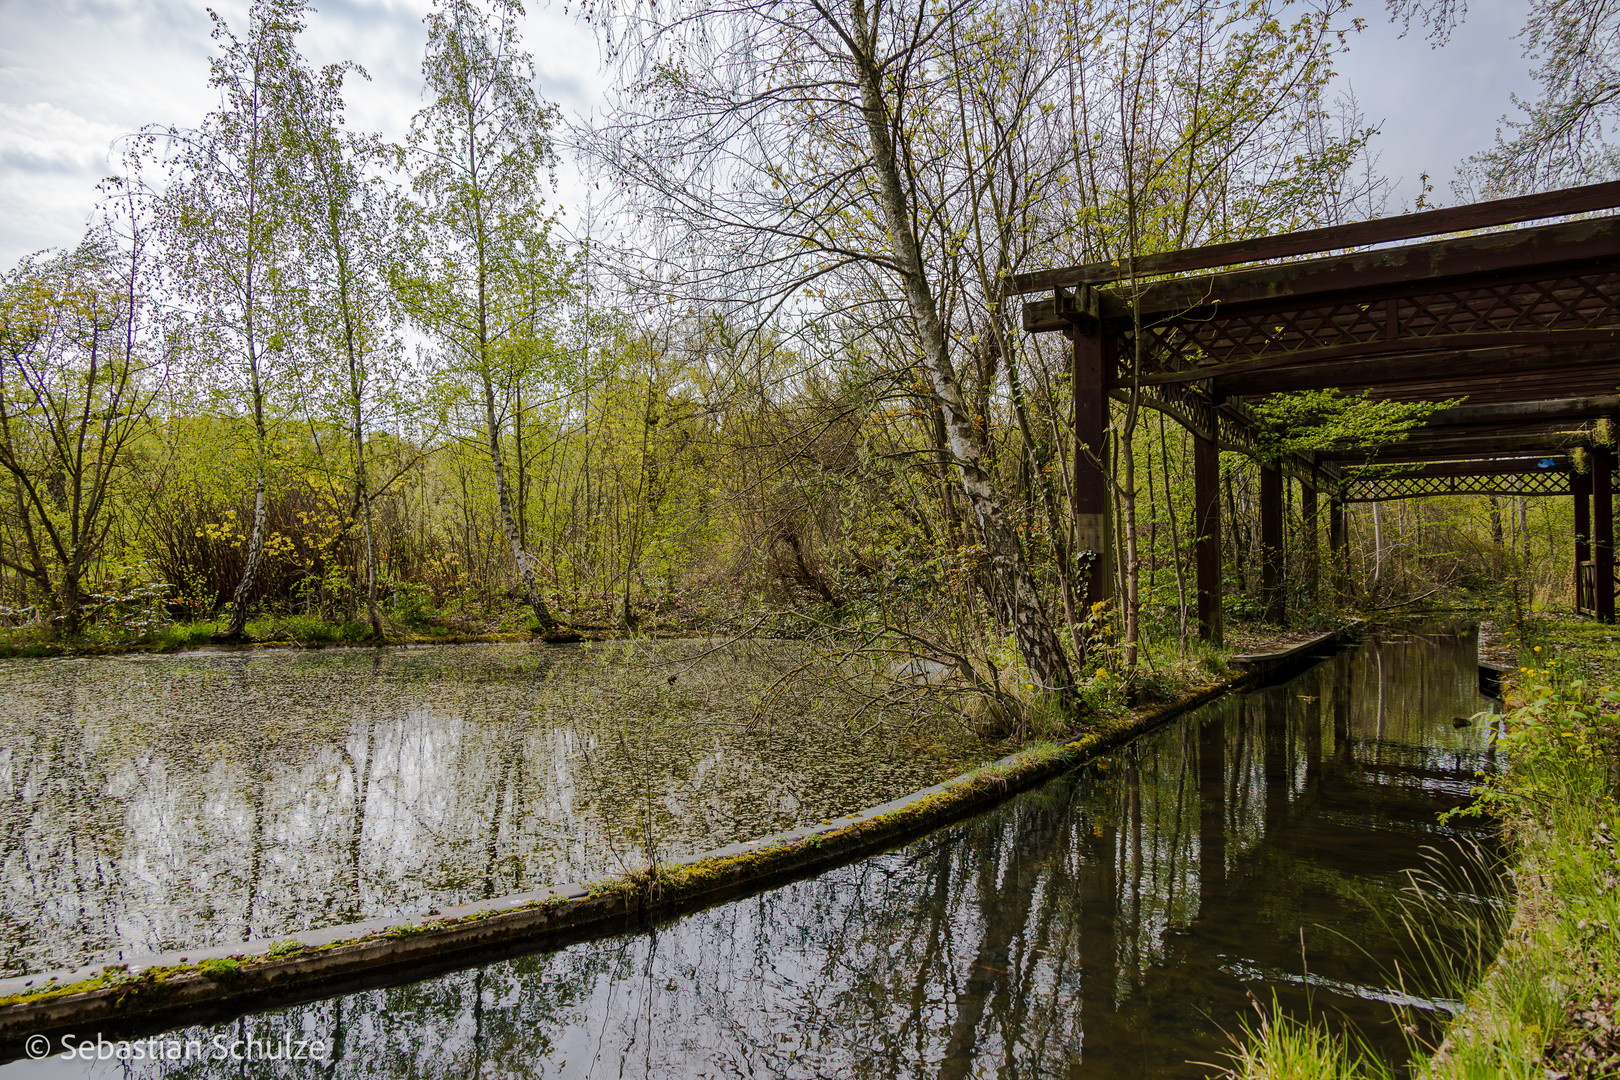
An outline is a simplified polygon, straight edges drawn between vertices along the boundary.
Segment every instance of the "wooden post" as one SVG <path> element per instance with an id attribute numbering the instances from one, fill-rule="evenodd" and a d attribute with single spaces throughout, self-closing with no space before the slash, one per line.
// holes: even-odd
<path id="1" fill-rule="evenodd" d="M 1195 432 L 1193 436 L 1194 464 L 1194 517 L 1197 609 L 1200 639 L 1218 646 L 1223 643 L 1221 538 L 1220 531 L 1219 450 L 1216 442 Z"/>
<path id="2" fill-rule="evenodd" d="M 1594 607 L 1597 619 L 1604 623 L 1613 623 L 1615 619 L 1614 549 L 1612 499 L 1613 465 L 1613 452 L 1605 447 L 1592 449 L 1592 506 Z"/>
<path id="3" fill-rule="evenodd" d="M 1303 522 L 1304 590 L 1307 602 L 1314 606 L 1318 600 L 1319 570 L 1318 552 L 1319 544 L 1318 524 L 1319 510 L 1317 489 L 1309 484 L 1302 484 L 1301 509 Z"/>
<path id="4" fill-rule="evenodd" d="M 1281 625 L 1285 622 L 1286 615 L 1282 581 L 1283 531 L 1282 496 L 1282 473 L 1275 466 L 1262 466 L 1260 473 L 1260 516 L 1262 583 L 1261 593 L 1265 622 Z"/>
<path id="5" fill-rule="evenodd" d="M 1329 500 L 1329 538 L 1331 577 L 1332 585 L 1336 599 L 1347 597 L 1349 590 L 1348 559 L 1348 545 L 1343 501 L 1336 497 Z"/>
<path id="6" fill-rule="evenodd" d="M 1206 908 L 1210 907 L 1216 887 L 1224 882 L 1226 858 L 1226 736 L 1227 722 L 1224 715 L 1218 713 L 1204 721 L 1199 730 L 1199 748 L 1198 752 L 1200 820 L 1199 884 L 1201 897 Z"/>
<path id="7" fill-rule="evenodd" d="M 1099 324 L 1070 326 L 1069 334 L 1073 343 L 1073 420 L 1076 445 L 1072 510 L 1075 518 L 1077 556 L 1090 552 L 1090 565 L 1084 577 L 1084 596 L 1088 607 L 1110 596 L 1112 576 L 1106 449 L 1105 442 L 1108 414 L 1106 390 L 1106 348 Z"/>
<path id="8" fill-rule="evenodd" d="M 1268 837 L 1286 824 L 1293 790 L 1291 771 L 1294 758 L 1292 751 L 1287 711 L 1290 702 L 1279 687 L 1259 695 L 1262 724 L 1264 791 L 1264 826 Z"/>
<path id="9" fill-rule="evenodd" d="M 1583 567 L 1591 558 L 1591 473 L 1571 472 L 1571 484 L 1574 512 L 1575 605 L 1578 611 L 1591 607 L 1591 598 L 1585 595 L 1585 573 Z"/>

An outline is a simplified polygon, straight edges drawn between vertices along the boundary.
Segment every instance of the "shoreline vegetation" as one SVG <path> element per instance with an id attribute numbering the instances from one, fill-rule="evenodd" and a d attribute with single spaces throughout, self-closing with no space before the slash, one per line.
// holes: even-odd
<path id="1" fill-rule="evenodd" d="M 1595 1080 L 1620 1076 L 1620 728 L 1620 630 L 1571 616 L 1529 615 L 1505 623 L 1502 638 L 1517 662 L 1505 688 L 1506 711 L 1496 719 L 1509 766 L 1481 783 L 1476 811 L 1498 819 L 1508 844 L 1507 866 L 1513 899 L 1492 924 L 1482 920 L 1478 954 L 1455 968 L 1485 972 L 1475 984 L 1452 983 L 1463 1009 L 1438 1045 L 1413 1045 L 1410 1075 L 1426 1080 Z M 1244 1046 L 1234 1051 L 1228 1076 L 1247 1080 L 1373 1080 L 1400 1075 L 1400 1063 L 1382 1062 L 1367 1054 L 1354 1033 L 1331 1035 L 1320 1018 L 1288 1018 L 1263 1009 Z"/>

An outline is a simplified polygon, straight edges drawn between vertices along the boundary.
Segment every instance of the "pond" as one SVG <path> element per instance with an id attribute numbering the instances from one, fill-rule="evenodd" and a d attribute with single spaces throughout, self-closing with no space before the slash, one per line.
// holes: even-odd
<path id="1" fill-rule="evenodd" d="M 1222 1063 L 1259 1003 L 1353 1024 L 1378 1051 L 1400 1060 L 1411 1038 L 1433 1038 L 1454 1007 L 1455 986 L 1433 975 L 1438 957 L 1461 953 L 1503 907 L 1486 822 L 1440 815 L 1466 803 L 1478 772 L 1494 767 L 1490 725 L 1462 721 L 1481 707 L 1471 628 L 1436 625 L 1379 633 L 1282 686 L 1224 700 L 986 813 L 895 850 L 650 929 L 177 1032 L 170 1037 L 199 1047 L 200 1058 L 172 1063 L 13 1062 L 0 1076 L 302 1076 L 307 1063 L 207 1060 L 214 1047 L 321 1047 L 324 1075 L 349 1077 L 678 1076 L 1198 1077 Z M 1414 917 L 1429 926 L 1432 943 L 1414 947 L 1401 925 Z"/>
<path id="2" fill-rule="evenodd" d="M 167 656 L 0 661 L 0 976 L 106 962 L 166 949 L 195 948 L 372 918 L 416 915 L 433 907 L 602 877 L 645 866 L 649 852 L 672 859 L 858 810 L 954 776 L 1005 749 L 891 712 L 876 730 L 845 725 L 859 704 L 818 678 L 815 655 L 789 645 L 669 641 L 581 646 L 480 645 L 378 650 L 212 652 Z"/>

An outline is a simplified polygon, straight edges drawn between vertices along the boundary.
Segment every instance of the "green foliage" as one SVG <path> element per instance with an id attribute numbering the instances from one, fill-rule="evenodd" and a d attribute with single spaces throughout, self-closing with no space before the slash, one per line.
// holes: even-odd
<path id="1" fill-rule="evenodd" d="M 160 579 L 149 563 L 142 562 L 129 566 L 108 565 L 99 579 L 86 583 L 82 601 L 89 624 L 86 636 L 93 640 L 123 641 L 148 639 L 160 633 L 169 621 L 167 605 L 173 589 L 169 583 Z"/>
<path id="2" fill-rule="evenodd" d="M 242 965 L 238 960 L 231 958 L 220 958 L 216 957 L 205 960 L 198 965 L 197 970 L 202 976 L 218 983 L 230 983 L 240 979 L 242 972 Z"/>
<path id="3" fill-rule="evenodd" d="M 152 647 L 157 651 L 164 652 L 208 645 L 216 633 L 223 629 L 222 624 L 214 621 L 198 621 L 183 623 L 173 623 L 163 628 L 152 640 Z"/>
<path id="4" fill-rule="evenodd" d="M 332 623 L 307 615 L 296 614 L 248 621 L 248 636 L 255 640 L 267 641 L 288 640 L 307 645 L 352 644 L 371 638 L 371 628 L 362 621 L 352 620 L 340 623 Z"/>
<path id="5" fill-rule="evenodd" d="M 1481 788 L 1473 810 L 1555 828 L 1560 824 L 1560 815 L 1572 809 L 1565 805 L 1571 791 L 1580 790 L 1613 793 L 1620 789 L 1620 716 L 1611 702 L 1595 693 L 1584 675 L 1563 659 L 1548 657 L 1546 646 L 1533 645 L 1520 657 L 1531 662 L 1520 667 L 1515 695 L 1516 707 L 1501 717 L 1497 742 L 1512 764 L 1511 770 Z"/>
<path id="6" fill-rule="evenodd" d="M 1253 404 L 1260 427 L 1259 453 L 1264 460 L 1276 462 L 1290 454 L 1330 449 L 1375 455 L 1380 448 L 1403 439 L 1407 433 L 1425 422 L 1434 413 L 1460 403 L 1461 399 L 1433 402 L 1403 402 L 1373 399 L 1369 393 L 1348 394 L 1332 389 L 1273 394 Z"/>
<path id="7" fill-rule="evenodd" d="M 394 616 L 407 626 L 418 628 L 429 626 L 440 621 L 440 614 L 434 605 L 432 589 L 426 585 L 402 581 L 395 586 L 393 605 Z"/>

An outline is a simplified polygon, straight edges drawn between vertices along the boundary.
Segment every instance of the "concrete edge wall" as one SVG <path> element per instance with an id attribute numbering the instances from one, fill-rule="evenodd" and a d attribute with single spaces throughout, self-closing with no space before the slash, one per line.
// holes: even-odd
<path id="1" fill-rule="evenodd" d="M 422 924 L 381 919 L 216 947 L 173 951 L 114 965 L 0 979 L 0 1061 L 22 1056 L 23 1040 L 33 1034 L 57 1035 L 93 1027 L 109 1038 L 126 1038 L 364 989 L 416 980 L 514 955 L 555 948 L 664 920 L 830 869 L 908 842 L 945 825 L 976 814 L 1225 694 L 1284 679 L 1356 634 L 1359 621 L 1276 655 L 1246 657 L 1239 673 L 1168 704 L 1147 708 L 1058 746 L 1036 746 L 959 777 L 851 815 L 724 848 L 588 887 L 571 885 L 442 908 Z"/>

